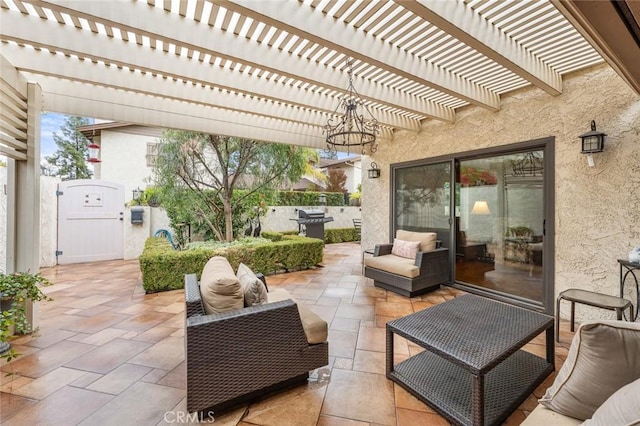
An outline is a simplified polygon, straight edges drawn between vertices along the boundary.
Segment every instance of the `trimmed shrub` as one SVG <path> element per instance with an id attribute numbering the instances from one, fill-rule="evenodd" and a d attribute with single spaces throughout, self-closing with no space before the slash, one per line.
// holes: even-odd
<path id="1" fill-rule="evenodd" d="M 227 258 L 235 271 L 240 263 L 244 263 L 256 272 L 260 272 L 266 275 L 280 271 L 296 270 L 310 268 L 322 261 L 324 243 L 318 239 L 295 236 L 283 236 L 282 241 L 258 243 L 251 245 L 232 245 L 215 248 L 204 247 L 181 251 L 174 250 L 168 241 L 163 238 L 152 237 L 147 239 L 144 250 L 139 259 L 144 290 L 148 293 L 184 288 L 184 274 L 195 273 L 199 276 L 207 261 L 214 256 L 222 256 Z"/>
<path id="2" fill-rule="evenodd" d="M 335 228 L 333 229 L 325 229 L 324 233 L 325 237 L 325 244 L 360 241 L 360 235 L 357 229 L 353 228 Z M 289 236 L 298 236 L 298 231 L 272 232 L 266 231 L 261 233 L 261 237 L 275 242 L 284 240 Z"/>
<path id="3" fill-rule="evenodd" d="M 334 229 L 325 229 L 325 243 L 327 244 L 345 242 L 360 241 L 360 236 L 358 230 L 354 228 L 336 228 Z"/>
<path id="4" fill-rule="evenodd" d="M 261 232 L 261 237 L 270 240 L 274 242 L 282 241 L 283 237 L 283 234 L 279 232 L 271 231 L 265 231 Z"/>

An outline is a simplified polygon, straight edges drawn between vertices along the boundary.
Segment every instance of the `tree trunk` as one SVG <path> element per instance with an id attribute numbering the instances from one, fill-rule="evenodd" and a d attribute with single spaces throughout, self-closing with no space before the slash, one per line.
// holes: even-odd
<path id="1" fill-rule="evenodd" d="M 223 202 L 224 211 L 226 238 L 224 239 L 228 242 L 233 241 L 233 224 L 232 217 L 231 200 L 225 196 Z"/>

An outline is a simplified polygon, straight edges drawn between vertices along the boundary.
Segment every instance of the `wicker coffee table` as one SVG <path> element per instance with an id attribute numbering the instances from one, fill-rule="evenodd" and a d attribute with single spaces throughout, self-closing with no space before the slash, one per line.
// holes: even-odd
<path id="1" fill-rule="evenodd" d="M 386 373 L 388 378 L 397 383 L 455 424 L 471 425 L 501 424 L 554 369 L 554 317 L 473 295 L 464 295 L 444 303 L 387 323 L 386 340 Z M 424 351 L 396 365 L 393 361 L 394 334 L 399 335 L 423 347 Z M 546 330 L 546 359 L 518 349 Z"/>

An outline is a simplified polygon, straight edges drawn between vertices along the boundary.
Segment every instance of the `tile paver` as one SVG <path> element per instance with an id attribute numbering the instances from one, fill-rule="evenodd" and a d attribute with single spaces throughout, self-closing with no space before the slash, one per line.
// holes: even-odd
<path id="1" fill-rule="evenodd" d="M 55 283 L 46 290 L 55 300 L 40 304 L 40 337 L 19 336 L 14 345 L 25 355 L 9 364 L 0 361 L 2 373 L 13 372 L 18 374 L 0 379 L 0 424 L 47 424 L 55 418 L 58 424 L 143 425 L 175 424 L 179 418 L 186 424 L 184 349 L 184 296 L 181 290 L 146 295 L 142 289 L 138 261 L 109 261 L 53 267 L 41 271 Z M 361 275 L 360 245 L 352 243 L 326 245 L 322 268 L 268 276 L 269 287 L 286 289 L 329 322 L 330 364 L 313 372 L 308 383 L 276 394 L 215 418 L 215 424 L 255 426 L 278 424 L 337 426 L 448 424 L 445 419 L 384 377 L 384 329 L 387 321 L 444 302 L 462 293 L 456 290 L 444 288 L 416 298 L 408 299 L 375 287 Z M 507 421 L 508 425 L 517 424 L 536 406 L 536 400 L 553 381 L 552 375 L 519 408 Z M 562 343 L 556 346 L 557 369 L 564 360 L 572 336 L 564 322 L 561 326 Z M 421 349 L 403 339 L 395 339 L 396 362 Z M 544 350 L 544 339 L 536 339 L 525 348 L 537 354 Z"/>

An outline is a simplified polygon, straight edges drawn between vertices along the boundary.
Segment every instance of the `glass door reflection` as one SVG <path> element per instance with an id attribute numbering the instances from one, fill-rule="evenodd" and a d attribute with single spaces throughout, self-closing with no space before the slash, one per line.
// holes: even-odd
<path id="1" fill-rule="evenodd" d="M 456 247 L 455 281 L 483 288 L 536 302 L 542 304 L 544 292 L 542 255 L 544 243 L 543 238 L 544 222 L 543 151 L 539 150 L 456 162 L 456 183 L 459 188 L 455 193 L 456 215 L 455 219 Z"/>
<path id="2" fill-rule="evenodd" d="M 450 235 L 450 199 L 451 161 L 440 163 L 413 165 L 395 169 L 394 176 L 394 198 L 393 203 L 394 219 L 393 224 L 394 232 L 399 229 L 420 232 L 436 232 L 444 247 L 449 247 Z"/>

